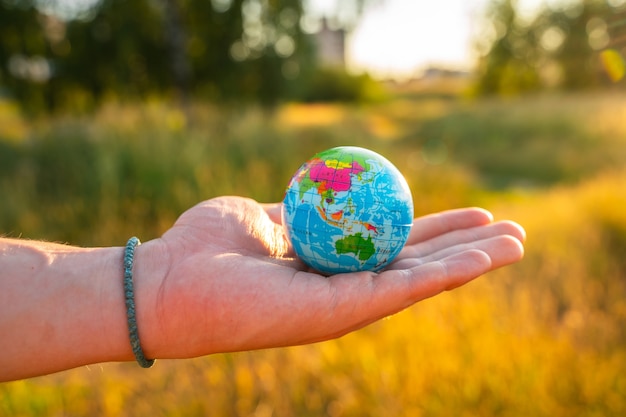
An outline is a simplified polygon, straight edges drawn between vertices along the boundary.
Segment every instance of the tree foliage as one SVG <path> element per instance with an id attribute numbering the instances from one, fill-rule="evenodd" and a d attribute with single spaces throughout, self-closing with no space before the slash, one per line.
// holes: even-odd
<path id="1" fill-rule="evenodd" d="M 626 53 L 625 28 L 626 4 L 614 1 L 596 0 L 584 0 L 566 3 L 559 8 L 552 8 L 546 5 L 531 19 L 524 19 L 520 16 L 517 0 L 492 0 L 487 9 L 487 32 L 480 35 L 488 37 L 488 45 L 478 63 L 478 76 L 477 91 L 481 94 L 502 94 L 507 95 L 547 88 L 555 88 L 572 90 L 598 87 L 611 81 L 606 72 L 602 65 L 603 54 L 608 50 L 616 51 L 623 64 Z"/>
<path id="2" fill-rule="evenodd" d="M 300 0 L 99 0 L 91 8 L 69 17 L 53 11 L 60 3 L 56 0 L 0 0 L 0 92 L 10 95 L 31 111 L 52 110 L 59 108 L 89 108 L 108 95 L 142 97 L 154 94 L 190 95 L 220 99 L 257 99 L 270 104 L 292 93 L 313 63 L 310 41 L 299 25 L 303 10 Z"/>

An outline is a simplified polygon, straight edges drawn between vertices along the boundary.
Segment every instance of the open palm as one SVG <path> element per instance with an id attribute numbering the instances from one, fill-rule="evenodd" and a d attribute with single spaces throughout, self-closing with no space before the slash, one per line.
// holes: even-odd
<path id="1" fill-rule="evenodd" d="M 416 302 L 461 285 L 491 270 L 520 260 L 523 255 L 524 230 L 518 225 L 510 221 L 494 222 L 489 212 L 475 208 L 452 210 L 416 219 L 405 248 L 383 272 L 358 272 L 325 277 L 310 269 L 293 255 L 280 221 L 280 204 L 260 204 L 252 200 L 238 197 L 222 197 L 201 203 L 184 213 L 170 230 L 159 239 L 147 243 L 145 250 L 153 254 L 147 257 L 161 266 L 160 273 L 144 279 L 157 280 L 145 286 L 144 306 L 152 312 L 153 320 L 145 328 L 145 347 L 148 357 L 191 357 L 213 353 L 245 350 L 310 343 L 338 337 L 410 306 Z"/>

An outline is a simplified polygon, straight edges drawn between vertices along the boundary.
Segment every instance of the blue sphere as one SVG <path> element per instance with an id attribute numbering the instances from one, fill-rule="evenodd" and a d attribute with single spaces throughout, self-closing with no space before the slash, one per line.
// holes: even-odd
<path id="1" fill-rule="evenodd" d="M 390 263 L 399 253 L 407 241 L 413 220 L 413 204 L 411 192 L 405 178 L 391 162 L 373 151 L 357 147 L 337 147 L 318 153 L 300 167 L 293 176 L 286 190 L 282 209 L 283 223 L 296 255 L 308 265 L 322 273 L 331 274 L 369 270 L 378 271 Z"/>

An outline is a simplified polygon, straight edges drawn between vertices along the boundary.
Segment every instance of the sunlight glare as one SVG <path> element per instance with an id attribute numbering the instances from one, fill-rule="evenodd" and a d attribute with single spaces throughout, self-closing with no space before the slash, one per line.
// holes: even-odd
<path id="1" fill-rule="evenodd" d="M 366 69 L 376 76 L 393 76 L 397 78 L 411 77 L 421 66 L 434 64 L 456 67 L 467 67 L 470 61 L 470 50 L 469 39 L 470 27 L 469 10 L 466 3 L 459 0 L 449 0 L 437 2 L 415 2 L 404 0 L 390 0 L 368 10 L 349 40 L 348 62 L 354 71 Z"/>

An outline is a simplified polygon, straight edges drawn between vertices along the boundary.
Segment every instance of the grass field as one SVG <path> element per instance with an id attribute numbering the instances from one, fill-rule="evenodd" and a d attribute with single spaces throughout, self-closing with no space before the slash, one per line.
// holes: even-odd
<path id="1" fill-rule="evenodd" d="M 183 210 L 202 200 L 225 194 L 240 194 L 264 201 L 279 201 L 291 174 L 311 155 L 330 146 L 353 145 L 368 147 L 386 156 L 405 174 L 413 192 L 417 215 L 459 206 L 478 205 L 521 223 L 528 231 L 527 255 L 520 264 L 492 273 L 461 289 L 437 297 L 341 339 L 308 346 L 205 357 L 181 361 L 160 361 L 148 371 L 133 364 L 103 364 L 24 381 L 0 384 L 0 416 L 441 416 L 626 416 L 626 162 L 626 101 L 623 94 L 598 93 L 574 95 L 543 95 L 505 100 L 466 101 L 462 99 L 405 97 L 369 106 L 285 105 L 270 113 L 257 108 L 220 108 L 195 103 L 185 113 L 157 101 L 136 105 L 108 104 L 95 115 L 25 122 L 9 104 L 0 105 L 0 234 L 67 242 L 78 245 L 122 245 L 131 234 L 146 240 L 161 235 Z"/>

